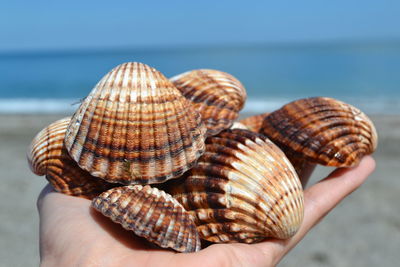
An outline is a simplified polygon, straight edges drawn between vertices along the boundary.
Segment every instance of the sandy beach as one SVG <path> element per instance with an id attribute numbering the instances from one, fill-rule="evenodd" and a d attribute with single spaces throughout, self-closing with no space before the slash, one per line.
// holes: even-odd
<path id="1" fill-rule="evenodd" d="M 279 266 L 398 266 L 400 259 L 400 157 L 400 116 L 375 115 L 371 117 L 377 127 L 379 136 L 379 146 L 374 156 L 377 162 L 377 168 L 375 172 L 362 187 L 345 200 L 332 212 L 283 260 Z M 39 130 L 55 120 L 64 117 L 64 115 L 0 115 L 0 169 L 2 186 L 0 188 L 0 266 L 38 266 L 39 262 L 38 235 L 38 216 L 36 208 L 36 200 L 39 193 L 46 183 L 45 177 L 34 176 L 29 169 L 25 155 L 27 147 L 34 136 Z M 315 182 L 326 175 L 332 170 L 327 168 L 318 168 L 314 174 L 311 182 Z"/>

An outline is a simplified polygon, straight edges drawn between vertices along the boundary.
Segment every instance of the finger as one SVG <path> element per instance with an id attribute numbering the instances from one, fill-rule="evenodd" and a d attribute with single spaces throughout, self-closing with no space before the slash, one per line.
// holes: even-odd
<path id="1" fill-rule="evenodd" d="M 55 192 L 52 186 L 48 183 L 42 190 L 39 195 L 39 196 L 37 200 L 37 208 L 39 212 L 40 213 L 43 206 L 43 201 L 48 194 L 52 192 Z"/>
<path id="2" fill-rule="evenodd" d="M 331 173 L 328 177 L 307 189 L 304 191 L 305 203 L 304 220 L 298 232 L 291 239 L 285 240 L 277 240 L 273 242 L 264 242 L 254 245 L 263 250 L 273 250 L 279 259 L 290 250 L 305 236 L 310 229 L 314 226 L 341 201 L 359 187 L 373 171 L 375 167 L 375 162 L 373 158 L 367 155 L 360 163 L 358 166 L 351 168 L 344 168 L 338 169 Z"/>
<path id="3" fill-rule="evenodd" d="M 305 191 L 305 213 L 304 220 L 298 234 L 292 241 L 297 242 L 328 213 L 346 197 L 363 184 L 367 178 L 373 171 L 375 168 L 375 162 L 373 158 L 368 156 L 362 160 L 358 166 L 351 168 L 343 168 L 335 170 L 326 178 Z"/>
<path id="4" fill-rule="evenodd" d="M 57 192 L 54 189 L 49 183 L 43 189 L 39 195 L 37 202 L 37 206 L 40 217 L 42 219 L 43 215 L 53 214 L 57 214 L 65 216 L 65 212 L 66 213 L 73 211 L 82 211 L 87 212 L 90 201 L 86 199 L 67 195 Z M 48 219 L 48 215 L 44 218 Z M 62 209 L 59 208 L 62 207 Z"/>

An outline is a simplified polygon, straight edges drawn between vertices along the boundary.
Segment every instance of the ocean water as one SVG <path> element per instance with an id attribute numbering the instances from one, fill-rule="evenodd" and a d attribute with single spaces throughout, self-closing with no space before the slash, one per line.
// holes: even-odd
<path id="1" fill-rule="evenodd" d="M 157 49 L 127 49 L 96 51 L 33 52 L 5 54 L 0 54 L 0 113 L 32 113 L 71 112 L 76 109 L 76 103 L 86 96 L 101 77 L 118 64 L 129 61 L 139 61 L 156 68 L 169 77 L 192 69 L 205 68 L 217 69 L 230 73 L 239 79 L 247 89 L 248 97 L 245 108 L 246 112 L 260 112 L 271 111 L 290 101 L 300 98 L 314 96 L 325 96 L 337 98 L 350 103 L 369 113 L 400 114 L 400 43 L 360 44 L 292 45 L 278 46 L 214 47 L 200 47 Z"/>

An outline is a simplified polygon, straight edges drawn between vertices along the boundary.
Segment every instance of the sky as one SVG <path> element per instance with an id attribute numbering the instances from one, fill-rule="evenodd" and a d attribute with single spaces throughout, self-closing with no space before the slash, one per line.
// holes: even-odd
<path id="1" fill-rule="evenodd" d="M 400 0 L 362 0 L 340 0 L 332 1 L 314 0 L 292 1 L 228 1 L 224 0 L 182 1 L 171 0 L 165 1 L 125 1 L 82 0 L 56 1 L 7 0 L 2 2 L 0 13 L 0 52 L 9 51 L 20 51 L 117 48 L 190 46 L 195 45 L 231 45 L 354 41 L 364 40 L 375 41 L 400 40 Z"/>

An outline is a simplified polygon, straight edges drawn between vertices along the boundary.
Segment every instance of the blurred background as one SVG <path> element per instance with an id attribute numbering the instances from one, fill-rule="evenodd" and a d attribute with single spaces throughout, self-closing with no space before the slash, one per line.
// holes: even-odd
<path id="1" fill-rule="evenodd" d="M 38 239 L 38 219 L 35 200 L 46 180 L 31 174 L 25 158 L 25 152 L 31 140 L 38 131 L 56 119 L 72 114 L 80 100 L 86 96 L 101 77 L 118 64 L 130 61 L 139 61 L 154 67 L 169 77 L 191 69 L 208 68 L 221 70 L 232 74 L 240 80 L 247 89 L 248 98 L 241 117 L 276 109 L 294 99 L 312 96 L 329 96 L 351 103 L 366 112 L 376 124 L 380 137 L 378 150 L 375 154 L 377 169 L 364 186 L 354 193 L 320 223 L 282 262 L 279 266 L 398 266 L 400 243 L 400 168 L 398 163 L 400 159 L 400 1 L 320 1 L 314 0 L 297 2 L 241 1 L 203 1 L 199 2 L 179 1 L 70 1 L 59 3 L 52 1 L 5 1 L 0 11 L 0 168 L 2 183 L 0 190 L 0 266 L 37 266 L 39 262 Z M 329 173 L 331 169 L 317 168 L 312 181 L 317 181 Z"/>

